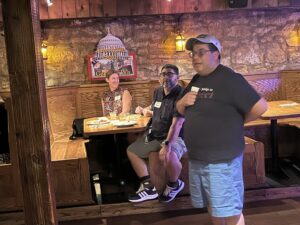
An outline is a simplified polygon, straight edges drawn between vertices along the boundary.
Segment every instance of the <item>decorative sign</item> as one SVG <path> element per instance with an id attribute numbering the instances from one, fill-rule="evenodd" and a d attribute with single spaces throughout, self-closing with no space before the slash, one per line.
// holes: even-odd
<path id="1" fill-rule="evenodd" d="M 136 78 L 137 74 L 136 69 L 136 56 L 134 52 L 129 52 L 127 57 L 123 59 L 114 60 L 104 59 L 98 59 L 94 57 L 95 55 L 93 54 L 89 55 L 88 58 L 88 69 L 89 79 L 92 80 L 101 80 L 105 79 L 106 74 L 108 70 L 113 69 L 117 70 L 119 73 L 120 79 L 132 78 Z"/>
<path id="2" fill-rule="evenodd" d="M 99 41 L 96 51 L 88 56 L 88 71 L 90 80 L 101 80 L 105 78 L 107 71 L 113 69 L 119 71 L 120 79 L 125 78 L 136 78 L 136 56 L 134 52 L 128 52 L 120 39 L 112 35 L 108 29 L 108 34 L 103 38 Z"/>

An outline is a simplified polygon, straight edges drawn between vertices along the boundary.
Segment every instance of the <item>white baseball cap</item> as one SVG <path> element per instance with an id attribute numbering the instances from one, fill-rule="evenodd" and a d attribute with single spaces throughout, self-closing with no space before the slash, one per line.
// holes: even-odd
<path id="1" fill-rule="evenodd" d="M 220 43 L 218 39 L 215 37 L 211 35 L 205 34 L 201 34 L 197 36 L 198 37 L 188 39 L 188 40 L 186 44 L 186 49 L 190 51 L 192 51 L 193 47 L 194 44 L 198 42 L 207 44 L 211 43 L 212 44 L 218 49 L 219 53 L 221 53 L 222 48 Z"/>

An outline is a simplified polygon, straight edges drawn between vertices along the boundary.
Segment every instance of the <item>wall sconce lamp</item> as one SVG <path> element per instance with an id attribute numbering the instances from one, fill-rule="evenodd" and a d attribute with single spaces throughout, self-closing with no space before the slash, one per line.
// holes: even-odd
<path id="1" fill-rule="evenodd" d="M 43 60 L 47 60 L 48 56 L 47 55 L 47 45 L 43 40 L 41 47 L 42 58 Z"/>
<path id="2" fill-rule="evenodd" d="M 53 4 L 53 0 L 47 0 L 47 4 L 48 6 L 52 6 Z"/>
<path id="3" fill-rule="evenodd" d="M 186 41 L 184 37 L 180 32 L 176 37 L 176 52 L 181 52 L 185 51 L 185 41 Z"/>
<path id="4" fill-rule="evenodd" d="M 180 22 L 181 18 L 183 15 L 184 14 L 180 14 L 177 18 L 177 24 L 175 30 L 175 32 L 177 35 L 175 39 L 176 52 L 181 52 L 185 51 L 185 43 L 186 41 L 183 35 L 182 34 L 180 26 Z"/>
<path id="5" fill-rule="evenodd" d="M 299 48 L 300 44 L 300 20 L 298 20 L 296 34 L 297 32 L 297 45 Z"/>
<path id="6" fill-rule="evenodd" d="M 289 46 L 296 47 L 300 47 L 300 21 L 299 19 L 297 23 L 287 38 L 287 43 Z"/>

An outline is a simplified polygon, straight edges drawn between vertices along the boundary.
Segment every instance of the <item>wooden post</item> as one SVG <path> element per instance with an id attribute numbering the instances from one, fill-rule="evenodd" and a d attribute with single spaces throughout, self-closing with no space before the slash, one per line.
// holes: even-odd
<path id="1" fill-rule="evenodd" d="M 20 169 L 22 187 L 24 204 L 25 219 L 26 225 L 57 225 L 55 196 L 51 180 L 51 166 L 47 106 L 43 65 L 40 49 L 41 43 L 40 38 L 41 34 L 39 16 L 39 4 L 38 0 L 2 0 L 5 38 L 12 101 L 16 132 L 17 152 Z"/>

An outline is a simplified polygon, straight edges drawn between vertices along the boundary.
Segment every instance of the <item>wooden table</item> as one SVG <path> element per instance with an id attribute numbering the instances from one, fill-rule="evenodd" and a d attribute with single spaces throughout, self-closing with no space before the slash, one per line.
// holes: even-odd
<path id="1" fill-rule="evenodd" d="M 278 152 L 278 142 L 277 121 L 279 119 L 290 118 L 299 117 L 300 115 L 300 104 L 292 101 L 286 100 L 282 100 L 284 101 L 274 101 L 268 102 L 268 109 L 261 117 L 261 119 L 267 120 L 271 120 L 271 125 L 270 129 L 271 133 L 271 139 L 272 161 L 272 172 L 277 175 L 284 175 L 280 169 L 279 164 L 278 157 L 279 159 Z"/>
<path id="2" fill-rule="evenodd" d="M 84 120 L 84 128 L 83 132 L 85 137 L 95 136 L 100 135 L 111 134 L 126 133 L 141 132 L 146 130 L 147 125 L 150 120 L 150 117 L 146 117 L 142 116 L 136 120 L 137 124 L 127 127 L 120 127 L 114 126 L 114 125 L 109 123 L 109 124 L 101 126 L 91 126 L 87 124 L 92 123 L 92 121 L 94 121 L 98 120 L 98 117 L 90 118 Z"/>
<path id="3" fill-rule="evenodd" d="M 124 186 L 125 182 L 122 177 L 122 172 L 121 163 L 122 159 L 121 152 L 118 140 L 117 134 L 124 133 L 132 133 L 141 132 L 145 131 L 149 122 L 151 118 L 152 117 L 147 117 L 141 116 L 137 118 L 137 114 L 136 116 L 130 116 L 129 118 L 135 117 L 136 119 L 136 124 L 132 126 L 124 127 L 118 127 L 110 123 L 104 124 L 102 124 L 96 121 L 102 120 L 100 119 L 104 117 L 96 117 L 92 118 L 84 119 L 84 127 L 83 131 L 84 137 L 88 138 L 92 138 L 94 136 L 98 136 L 110 134 L 114 135 L 114 140 L 116 148 L 116 157 L 117 161 L 115 166 L 116 172 L 115 176 L 114 176 L 118 181 L 121 186 Z M 90 124 L 94 124 L 95 125 L 90 125 Z"/>

